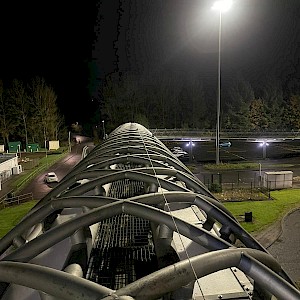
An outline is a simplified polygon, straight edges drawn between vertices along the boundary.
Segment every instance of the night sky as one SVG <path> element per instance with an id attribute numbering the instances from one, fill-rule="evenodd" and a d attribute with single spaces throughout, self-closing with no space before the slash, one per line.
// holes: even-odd
<path id="1" fill-rule="evenodd" d="M 207 89 L 215 89 L 217 77 L 218 23 L 219 17 L 217 12 L 211 10 L 213 0 L 138 0 L 118 1 L 114 0 L 92 1 L 72 1 L 72 5 L 68 6 L 57 1 L 22 1 L 1 3 L 1 41 L 0 78 L 6 81 L 16 78 L 26 80 L 36 75 L 44 77 L 49 84 L 53 86 L 58 96 L 58 103 L 68 123 L 86 119 L 90 117 L 89 105 L 90 99 L 99 97 L 97 90 L 105 75 L 115 71 L 133 71 L 142 75 L 147 73 L 155 76 L 163 71 L 178 72 L 184 76 L 195 73 L 201 77 Z M 232 9 L 222 15 L 222 83 L 226 84 L 226 80 L 238 73 L 251 81 L 258 83 L 266 76 L 274 76 L 283 83 L 283 87 L 295 90 L 299 89 L 300 67 L 300 0 L 235 0 Z"/>
<path id="2" fill-rule="evenodd" d="M 214 0 L 177 0 L 151 1 L 131 0 L 121 4 L 115 1 L 114 6 L 106 1 L 101 1 L 98 18 L 100 22 L 96 28 L 97 38 L 94 44 L 93 57 L 98 64 L 99 74 L 109 72 L 115 68 L 110 62 L 115 61 L 119 70 L 131 70 L 141 74 L 148 73 L 154 76 L 165 70 L 172 72 L 180 73 L 184 78 L 193 73 L 201 77 L 205 87 L 215 93 L 217 82 L 217 71 L 219 14 L 211 9 Z M 299 88 L 300 66 L 300 0 L 235 0 L 231 10 L 223 14 L 222 23 L 221 69 L 223 87 L 233 77 L 237 74 L 242 74 L 244 78 L 258 85 L 268 77 L 273 77 L 282 82 L 284 88 L 295 90 Z M 112 18 L 105 18 L 110 14 Z"/>
<path id="3" fill-rule="evenodd" d="M 88 97 L 87 85 L 88 81 L 88 73 L 87 64 L 91 56 L 94 27 L 94 23 L 96 16 L 96 4 L 88 1 L 46 1 L 4 1 L 0 5 L 1 16 L 0 33 L 1 38 L 0 77 L 7 84 L 14 78 L 26 81 L 36 76 L 44 77 L 47 83 L 52 86 L 58 97 L 58 104 L 67 122 L 75 122 L 81 115 L 82 110 L 78 109 L 78 105 L 87 101 Z M 72 3 L 68 7 L 64 2 Z"/>

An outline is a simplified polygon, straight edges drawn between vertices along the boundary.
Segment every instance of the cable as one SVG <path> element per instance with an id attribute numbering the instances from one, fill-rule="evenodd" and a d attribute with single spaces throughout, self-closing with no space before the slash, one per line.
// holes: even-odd
<path id="1" fill-rule="evenodd" d="M 195 277 L 195 281 L 196 281 L 200 291 L 201 291 L 202 295 L 203 298 L 204 296 L 204 295 L 198 280 L 196 272 L 191 262 L 191 260 L 187 250 L 184 244 L 178 228 L 171 210 L 168 202 L 166 198 L 159 180 L 152 162 L 152 160 L 148 152 L 148 150 L 145 143 L 143 138 L 139 130 L 138 128 L 138 130 L 139 134 L 144 146 L 144 148 L 145 150 L 154 173 L 155 177 L 157 180 L 158 186 L 159 186 L 166 205 L 169 213 L 173 221 L 175 228 L 186 255 L 191 267 L 193 273 Z"/>

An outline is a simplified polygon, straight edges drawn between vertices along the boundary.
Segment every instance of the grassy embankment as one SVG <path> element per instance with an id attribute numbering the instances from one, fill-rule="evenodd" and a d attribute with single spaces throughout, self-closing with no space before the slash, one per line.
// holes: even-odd
<path id="1" fill-rule="evenodd" d="M 232 213 L 240 222 L 243 228 L 252 233 L 261 231 L 274 223 L 295 208 L 300 207 L 300 189 L 285 189 L 287 190 L 271 191 L 271 196 L 273 200 L 255 201 L 229 202 L 224 202 L 223 205 L 232 212 Z M 252 222 L 244 222 L 242 217 L 244 216 L 245 212 L 252 212 L 253 220 Z"/>
<path id="2" fill-rule="evenodd" d="M 8 232 L 16 225 L 18 224 L 23 217 L 37 202 L 38 201 L 31 201 L 19 205 L 17 206 L 13 206 L 5 208 L 1 210 L 0 211 L 0 238 L 2 237 Z"/>
<path id="3" fill-rule="evenodd" d="M 254 233 L 258 232 L 273 224 L 293 209 L 300 206 L 300 190 L 296 189 L 292 189 L 273 191 L 270 192 L 271 199 L 259 191 L 254 192 L 250 194 L 249 193 L 246 189 L 237 190 L 231 191 L 233 198 L 239 199 L 241 198 L 248 199 L 250 196 L 252 200 L 267 198 L 261 201 L 253 201 L 229 202 L 224 201 L 224 195 L 226 198 L 226 191 L 215 195 L 222 201 L 224 206 L 226 206 L 240 222 L 243 227 L 249 232 Z M 247 162 L 242 163 L 222 163 L 218 165 L 214 164 L 208 164 L 204 166 L 205 169 L 218 171 L 227 170 L 259 170 L 259 163 Z M 263 166 L 269 168 L 288 168 L 294 166 L 291 164 L 269 164 L 268 162 L 264 162 Z M 244 218 L 245 212 L 252 212 L 253 218 L 253 222 L 244 222 Z"/>
<path id="4" fill-rule="evenodd" d="M 38 165 L 32 169 L 26 170 L 17 177 L 19 178 L 15 180 L 12 185 L 14 192 L 16 193 L 22 189 L 28 182 L 54 164 L 68 154 L 66 146 L 54 151 L 48 152 L 47 157 L 45 154 L 35 153 L 34 157 L 38 157 Z M 12 228 L 17 224 L 18 224 L 23 217 L 23 216 L 38 202 L 34 200 L 15 206 L 8 207 L 0 210 L 0 238 L 3 236 Z M 27 154 L 28 157 L 31 154 Z"/>

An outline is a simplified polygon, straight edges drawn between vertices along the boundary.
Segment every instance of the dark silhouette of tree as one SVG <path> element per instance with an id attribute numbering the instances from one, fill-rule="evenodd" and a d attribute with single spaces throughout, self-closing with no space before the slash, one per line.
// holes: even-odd
<path id="1" fill-rule="evenodd" d="M 30 104 L 28 100 L 28 97 L 26 93 L 26 88 L 24 84 L 21 80 L 15 79 L 14 79 L 10 88 L 8 91 L 8 96 L 13 106 L 15 106 L 16 111 L 19 113 L 15 115 L 20 124 L 20 129 L 19 133 L 24 133 L 25 139 L 25 143 L 27 146 L 28 142 L 28 118 L 30 115 Z"/>
<path id="2" fill-rule="evenodd" d="M 57 139 L 58 135 L 58 131 L 62 124 L 62 117 L 59 113 L 56 101 L 57 97 L 52 87 L 47 84 L 44 78 L 38 77 L 33 78 L 28 86 L 28 97 L 33 109 L 31 117 L 31 121 L 30 126 L 31 135 L 41 143 L 51 140 Z"/>
<path id="3" fill-rule="evenodd" d="M 4 86 L 2 80 L 0 80 L 0 131 L 3 138 L 5 144 L 7 145 L 11 136 L 13 136 L 15 130 L 18 125 L 18 111 L 16 111 L 15 107 L 11 101 L 9 101 L 9 98 L 7 92 L 4 88 Z"/>
<path id="4" fill-rule="evenodd" d="M 295 130 L 299 131 L 300 129 L 300 95 L 293 95 L 289 98 L 287 107 L 285 112 L 286 120 L 287 123 L 290 129 L 291 130 Z"/>
<path id="5" fill-rule="evenodd" d="M 251 100 L 255 99 L 254 92 L 249 82 L 248 82 L 240 77 L 236 77 L 236 78 L 231 84 L 229 88 L 227 93 L 228 95 L 225 99 L 225 111 L 223 121 L 224 127 L 227 129 L 246 130 L 250 129 L 249 115 L 249 111 Z"/>
<path id="6" fill-rule="evenodd" d="M 262 99 L 255 99 L 251 101 L 250 105 L 249 116 L 249 120 L 251 125 L 251 129 L 255 131 L 265 130 L 267 129 L 269 124 L 268 121 L 269 119 L 267 115 L 266 108 L 266 107 Z"/>
<path id="7" fill-rule="evenodd" d="M 262 98 L 265 104 L 266 111 L 266 115 L 268 119 L 268 130 L 274 130 L 281 129 L 285 127 L 284 122 L 284 116 L 283 116 L 285 104 L 283 98 L 283 93 L 281 85 L 279 81 L 271 77 L 267 77 L 264 82 L 262 86 L 263 86 L 260 97 Z"/>

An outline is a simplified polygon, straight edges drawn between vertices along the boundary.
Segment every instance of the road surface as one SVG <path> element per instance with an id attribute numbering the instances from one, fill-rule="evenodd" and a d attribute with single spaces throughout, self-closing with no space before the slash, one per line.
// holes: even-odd
<path id="1" fill-rule="evenodd" d="M 81 160 L 82 156 L 82 151 L 83 147 L 87 145 L 92 146 L 92 143 L 80 143 L 82 144 L 77 144 L 72 147 L 72 151 L 65 157 L 61 160 L 52 166 L 46 171 L 34 179 L 23 189 L 21 193 L 24 194 L 28 193 L 32 193 L 34 200 L 39 200 L 43 198 L 46 194 L 50 192 L 51 189 L 55 187 L 58 183 L 44 183 L 44 177 L 47 172 L 55 172 L 58 177 L 59 181 L 74 168 L 77 163 Z"/>

